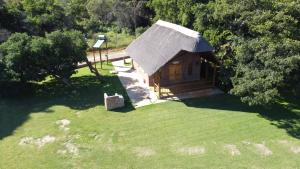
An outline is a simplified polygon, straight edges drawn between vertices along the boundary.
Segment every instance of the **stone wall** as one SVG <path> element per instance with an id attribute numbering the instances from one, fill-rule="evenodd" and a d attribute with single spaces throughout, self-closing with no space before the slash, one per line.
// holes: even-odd
<path id="1" fill-rule="evenodd" d="M 108 96 L 107 93 L 104 93 L 104 98 L 105 106 L 106 110 L 111 110 L 124 107 L 125 105 L 124 101 L 124 97 L 123 96 L 116 93 L 116 94 L 112 96 Z"/>

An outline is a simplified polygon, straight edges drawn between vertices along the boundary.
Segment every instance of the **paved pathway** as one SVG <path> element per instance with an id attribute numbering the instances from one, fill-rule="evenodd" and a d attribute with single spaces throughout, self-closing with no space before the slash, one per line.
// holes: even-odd
<path id="1" fill-rule="evenodd" d="M 115 69 L 118 73 L 118 76 L 122 84 L 126 90 L 128 95 L 131 100 L 134 107 L 140 107 L 152 104 L 158 103 L 165 102 L 165 100 L 159 100 L 153 91 L 150 90 L 148 86 L 144 83 L 143 82 L 143 78 L 137 73 L 129 67 L 124 65 L 124 63 L 121 59 L 120 61 L 116 61 L 112 63 L 114 65 Z"/>

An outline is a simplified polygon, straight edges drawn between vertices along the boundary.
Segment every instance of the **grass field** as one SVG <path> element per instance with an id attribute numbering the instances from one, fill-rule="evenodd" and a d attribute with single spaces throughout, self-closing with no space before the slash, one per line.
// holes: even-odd
<path id="1" fill-rule="evenodd" d="M 86 68 L 80 69 L 78 74 L 71 79 L 76 89 L 67 88 L 54 81 L 49 81 L 39 86 L 39 91 L 32 97 L 4 100 L 0 100 L 0 168 L 6 169 L 15 168 L 29 169 L 38 168 L 85 168 L 89 169 L 98 168 L 116 169 L 137 168 L 169 169 L 178 168 L 267 168 L 300 168 L 300 103 L 295 97 L 287 102 L 267 108 L 256 107 L 251 109 L 232 96 L 225 95 L 188 100 L 181 102 L 168 102 L 136 109 L 132 108 L 128 102 L 126 108 L 110 112 L 104 111 L 103 100 L 103 92 L 113 93 L 117 92 L 125 94 L 123 89 L 117 77 L 107 74 L 111 66 L 106 66 L 103 72 L 104 83 L 99 82 Z"/>

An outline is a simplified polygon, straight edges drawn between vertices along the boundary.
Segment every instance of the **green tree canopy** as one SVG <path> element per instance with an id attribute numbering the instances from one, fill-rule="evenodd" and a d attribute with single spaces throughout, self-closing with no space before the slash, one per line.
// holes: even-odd
<path id="1" fill-rule="evenodd" d="M 55 30 L 62 30 L 64 27 L 65 15 L 64 10 L 60 4 L 54 0 L 25 0 L 21 1 L 24 11 L 30 24 L 32 24 L 39 35 L 43 35 L 47 32 L 51 32 Z"/>
<path id="2" fill-rule="evenodd" d="M 64 31 L 66 32 L 56 31 L 46 35 L 46 37 L 30 36 L 24 33 L 15 33 L 4 43 L 0 45 L 0 53 L 2 53 L 0 60 L 0 67 L 3 71 L 1 75 L 1 81 L 18 81 L 24 83 L 30 81 L 39 81 L 43 80 L 48 76 L 52 76 L 67 83 L 72 74 L 76 73 L 77 64 L 86 60 L 86 53 L 87 45 L 82 34 L 76 31 Z"/>

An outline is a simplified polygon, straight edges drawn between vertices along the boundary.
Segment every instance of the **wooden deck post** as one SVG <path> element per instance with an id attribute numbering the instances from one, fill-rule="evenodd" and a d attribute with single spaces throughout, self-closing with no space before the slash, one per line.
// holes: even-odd
<path id="1" fill-rule="evenodd" d="M 212 85 L 215 86 L 216 80 L 216 76 L 217 68 L 216 64 L 214 64 L 213 73 L 213 80 Z"/>

